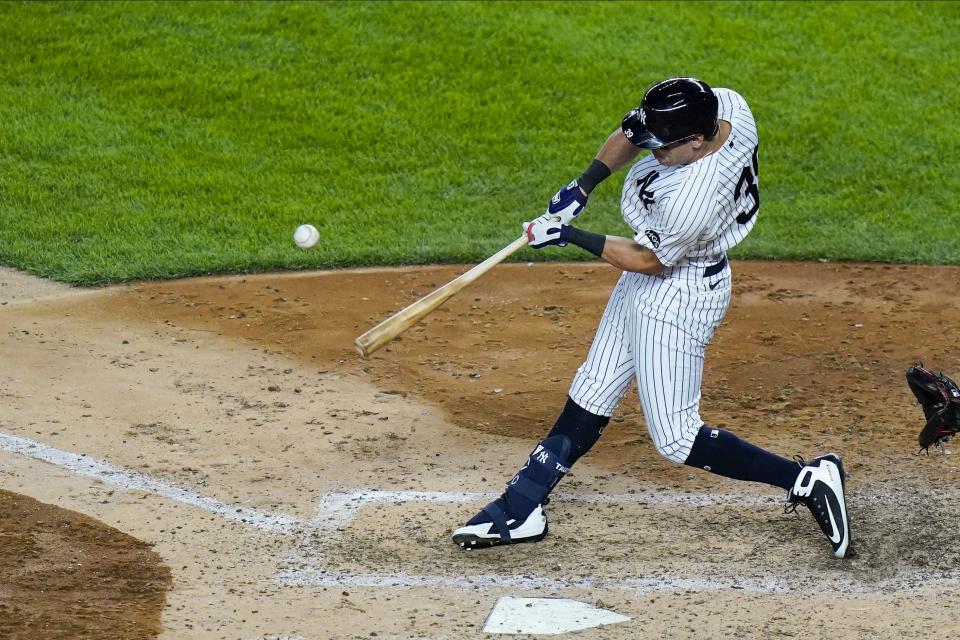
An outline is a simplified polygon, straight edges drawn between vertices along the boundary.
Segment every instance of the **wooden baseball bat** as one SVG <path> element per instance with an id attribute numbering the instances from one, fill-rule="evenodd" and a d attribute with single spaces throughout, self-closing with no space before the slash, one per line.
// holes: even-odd
<path id="1" fill-rule="evenodd" d="M 365 358 L 402 333 L 468 285 L 528 243 L 527 237 L 524 235 L 461 275 L 392 315 L 360 336 L 354 342 L 359 353 Z"/>

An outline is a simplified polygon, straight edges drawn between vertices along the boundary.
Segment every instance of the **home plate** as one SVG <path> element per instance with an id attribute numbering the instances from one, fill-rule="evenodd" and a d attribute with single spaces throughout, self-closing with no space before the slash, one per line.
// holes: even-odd
<path id="1" fill-rule="evenodd" d="M 506 596 L 498 599 L 486 621 L 483 632 L 488 633 L 513 634 L 532 634 L 553 635 L 577 631 L 604 625 L 629 621 L 629 617 L 576 600 L 561 598 L 523 598 Z"/>

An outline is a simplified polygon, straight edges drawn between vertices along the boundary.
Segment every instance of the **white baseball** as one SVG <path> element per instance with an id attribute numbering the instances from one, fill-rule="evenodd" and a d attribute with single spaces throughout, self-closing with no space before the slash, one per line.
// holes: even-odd
<path id="1" fill-rule="evenodd" d="M 303 224 L 298 226 L 294 233 L 294 241 L 298 247 L 305 249 L 313 247 L 319 241 L 319 232 L 312 224 Z"/>

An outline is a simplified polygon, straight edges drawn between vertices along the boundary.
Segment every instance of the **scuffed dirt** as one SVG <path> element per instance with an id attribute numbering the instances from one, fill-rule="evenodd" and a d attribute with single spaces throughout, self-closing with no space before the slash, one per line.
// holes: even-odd
<path id="1" fill-rule="evenodd" d="M 707 354 L 701 409 L 704 419 L 785 456 L 838 452 L 844 456 L 857 558 L 836 562 L 809 514 L 783 515 L 777 491 L 718 478 L 664 461 L 649 442 L 635 393 L 628 394 L 597 447 L 574 468 L 550 505 L 551 535 L 541 543 L 466 554 L 450 544 L 448 534 L 483 503 L 380 502 L 365 506 L 343 525 L 314 523 L 294 535 L 261 531 L 161 497 L 117 490 L 19 454 L 0 451 L 0 487 L 80 510 L 153 545 L 175 577 L 162 618 L 164 637 L 247 638 L 475 637 L 498 595 L 570 596 L 632 616 L 631 622 L 577 634 L 583 638 L 708 637 L 940 638 L 960 634 L 960 622 L 942 600 L 958 588 L 960 551 L 950 543 L 960 515 L 955 454 L 915 455 L 922 414 L 905 384 L 904 369 L 918 361 L 960 379 L 960 270 L 954 268 L 849 264 L 734 262 L 734 303 Z M 352 340 L 377 322 L 464 271 L 454 266 L 198 279 L 135 285 L 0 306 L 0 357 L 20 363 L 0 379 L 5 408 L 0 430 L 168 480 L 221 501 L 310 521 L 325 492 L 366 488 L 405 491 L 494 492 L 510 477 L 561 409 L 571 375 L 584 356 L 617 273 L 599 264 L 501 264 L 369 360 L 357 357 Z M 344 583 L 286 584 L 276 577 L 299 571 L 328 578 L 346 573 L 478 578 L 474 589 L 437 586 L 354 587 Z M 568 587 L 515 587 L 483 583 L 483 576 L 520 576 Z M 612 504 L 583 500 L 597 495 L 631 497 Z"/>

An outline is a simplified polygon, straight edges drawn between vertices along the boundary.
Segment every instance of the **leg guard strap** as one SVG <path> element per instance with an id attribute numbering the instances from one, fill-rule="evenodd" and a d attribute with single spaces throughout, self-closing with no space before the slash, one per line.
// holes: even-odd
<path id="1" fill-rule="evenodd" d="M 506 513 L 500 506 L 498 501 L 494 501 L 483 508 L 483 512 L 487 514 L 495 525 L 500 535 L 501 540 L 508 544 L 511 540 L 510 530 L 507 524 Z"/>

